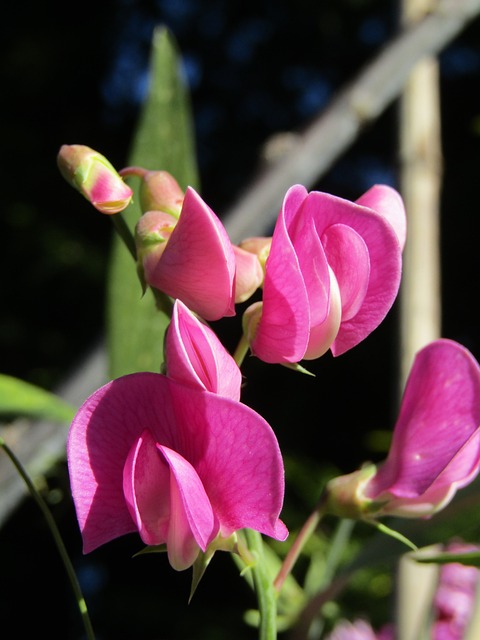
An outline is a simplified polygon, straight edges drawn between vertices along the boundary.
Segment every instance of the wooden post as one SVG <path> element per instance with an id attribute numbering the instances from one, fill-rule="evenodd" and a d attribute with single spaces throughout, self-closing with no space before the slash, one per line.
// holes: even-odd
<path id="1" fill-rule="evenodd" d="M 407 213 L 407 239 L 404 255 L 404 264 L 400 298 L 400 341 L 401 345 L 400 362 L 400 385 L 402 390 L 416 352 L 428 343 L 441 335 L 440 257 L 439 252 L 439 210 L 442 168 L 441 138 L 438 71 L 438 63 L 434 57 L 425 57 L 415 65 L 407 82 L 400 100 L 400 138 L 401 190 Z M 437 6 L 435 0 L 402 0 L 402 24 L 406 28 L 412 25 Z"/>

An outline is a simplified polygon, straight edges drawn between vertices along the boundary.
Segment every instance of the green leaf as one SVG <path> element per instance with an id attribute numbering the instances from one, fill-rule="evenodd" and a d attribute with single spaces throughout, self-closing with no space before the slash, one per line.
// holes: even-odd
<path id="1" fill-rule="evenodd" d="M 54 394 L 36 386 L 16 378 L 6 375 L 0 374 L 0 414 L 17 417 L 41 418 L 61 422 L 71 422 L 77 409 L 72 406 Z"/>
<path id="2" fill-rule="evenodd" d="M 129 166 L 140 166 L 150 170 L 166 170 L 172 174 L 184 190 L 189 185 L 197 188 L 197 170 L 195 158 L 194 139 L 189 100 L 180 71 L 180 59 L 173 38 L 165 28 L 159 28 L 154 33 L 151 55 L 149 92 L 140 117 L 128 161 Z M 112 252 L 109 277 L 107 311 L 107 329 L 110 375 L 114 377 L 137 371 L 150 371 L 159 372 L 163 359 L 163 336 L 169 321 L 168 313 L 158 310 L 151 289 L 143 295 L 142 286 L 132 257 L 119 237 L 115 237 Z M 141 213 L 139 204 L 137 179 L 132 178 L 130 185 L 134 191 L 134 201 L 122 214 L 132 232 Z"/>
<path id="3" fill-rule="evenodd" d="M 459 563 L 471 566 L 480 567 L 480 552 L 473 552 L 455 553 L 441 553 L 433 556 L 425 557 L 417 557 L 414 553 L 410 555 L 414 560 L 420 563 L 433 563 L 438 564 Z"/>

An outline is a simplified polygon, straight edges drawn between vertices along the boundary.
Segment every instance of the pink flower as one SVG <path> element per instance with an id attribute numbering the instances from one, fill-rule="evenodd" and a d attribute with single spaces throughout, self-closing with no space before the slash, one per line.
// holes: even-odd
<path id="1" fill-rule="evenodd" d="M 327 636 L 325 640 L 394 640 L 393 630 L 383 631 L 383 635 L 377 635 L 367 620 L 358 619 L 351 623 L 345 620 L 338 622 L 332 632 Z"/>
<path id="2" fill-rule="evenodd" d="M 372 464 L 350 475 L 333 479 L 328 486 L 332 510 L 337 513 L 349 513 L 353 517 L 391 515 L 410 517 L 429 516 L 444 507 L 453 497 L 457 490 L 469 484 L 478 474 L 480 466 L 480 367 L 470 352 L 456 342 L 442 339 L 430 343 L 417 354 L 407 382 L 388 457 L 377 469 Z"/>
<path id="3" fill-rule="evenodd" d="M 119 536 L 136 531 L 146 545 L 166 544 L 170 564 L 179 571 L 192 565 L 200 550 L 204 551 L 217 536 L 227 538 L 240 528 L 248 527 L 279 540 L 284 540 L 289 532 L 278 518 L 283 501 L 284 475 L 282 460 L 275 435 L 263 418 L 245 405 L 215 394 L 183 385 L 160 374 L 136 372 L 108 383 L 89 397 L 74 418 L 69 434 L 67 450 L 72 492 L 86 553 Z"/>
<path id="4" fill-rule="evenodd" d="M 457 562 L 452 562 L 441 566 L 439 582 L 434 598 L 434 617 L 432 635 L 432 640 L 460 640 L 464 638 L 476 604 L 476 593 L 479 582 L 480 572 L 477 567 L 465 565 Z M 452 542 L 444 549 L 448 553 L 460 554 L 468 552 L 478 552 L 480 547 L 462 542 Z"/>
<path id="5" fill-rule="evenodd" d="M 142 216 L 136 226 L 136 237 L 138 257 L 146 283 L 162 291 L 171 297 L 180 299 L 192 310 L 207 320 L 216 320 L 222 317 L 235 315 L 235 256 L 231 243 L 223 226 L 215 214 L 190 186 L 186 191 L 180 216 L 177 222 L 174 216 L 161 211 L 149 211 Z"/>
<path id="6" fill-rule="evenodd" d="M 172 319 L 166 334 L 165 350 L 166 358 L 166 372 L 167 376 L 180 382 L 230 398 L 237 401 L 240 399 L 240 392 L 242 379 L 241 372 L 233 358 L 226 350 L 212 329 L 195 317 L 191 312 L 181 301 L 177 300 L 174 305 Z"/>
<path id="7" fill-rule="evenodd" d="M 402 200 L 396 191 L 384 185 L 374 186 L 355 203 L 321 192 L 308 193 L 303 186 L 295 185 L 287 192 L 274 232 L 269 256 L 267 260 L 262 302 L 253 304 L 245 313 L 244 328 L 254 354 L 266 362 L 277 363 L 292 363 L 321 356 L 330 348 L 334 356 L 340 355 L 360 342 L 380 324 L 395 300 L 401 277 L 401 253 L 405 239 L 405 214 Z"/>
<path id="8" fill-rule="evenodd" d="M 105 214 L 115 214 L 125 209 L 131 201 L 133 193 L 130 187 L 126 185 L 109 161 L 102 155 L 85 145 L 63 145 L 58 153 L 57 160 L 58 166 L 63 177 L 89 201 L 96 209 Z"/>

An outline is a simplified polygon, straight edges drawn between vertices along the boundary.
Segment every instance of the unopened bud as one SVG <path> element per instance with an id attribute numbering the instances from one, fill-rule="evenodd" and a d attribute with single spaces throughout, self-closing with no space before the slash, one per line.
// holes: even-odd
<path id="1" fill-rule="evenodd" d="M 239 245 L 240 248 L 248 252 L 256 255 L 264 272 L 265 272 L 265 267 L 266 261 L 269 255 L 272 242 L 272 237 L 251 237 L 253 238 L 248 238 L 242 241 Z"/>
<path id="2" fill-rule="evenodd" d="M 375 514 L 379 505 L 365 495 L 365 488 L 369 481 L 376 474 L 376 465 L 369 464 L 356 471 L 347 475 L 339 476 L 334 478 L 327 483 L 326 490 L 326 509 L 328 513 L 342 518 L 357 519 L 361 519 Z"/>
<path id="3" fill-rule="evenodd" d="M 173 176 L 166 171 L 147 171 L 142 178 L 139 194 L 141 207 L 144 212 L 153 210 L 166 212 L 178 218 L 181 211 L 184 198 L 184 193 Z"/>
<path id="4" fill-rule="evenodd" d="M 167 244 L 169 238 L 178 220 L 168 213 L 160 211 L 148 211 L 141 216 L 138 221 L 135 228 L 135 240 L 137 252 L 138 268 L 142 281 L 151 284 L 152 276 L 162 256 Z"/>
<path id="5" fill-rule="evenodd" d="M 58 153 L 57 160 L 58 166 L 63 177 L 90 202 L 96 209 L 105 214 L 115 214 L 125 209 L 131 201 L 133 193 L 129 186 L 125 183 L 112 165 L 103 155 L 84 145 L 63 145 Z"/>

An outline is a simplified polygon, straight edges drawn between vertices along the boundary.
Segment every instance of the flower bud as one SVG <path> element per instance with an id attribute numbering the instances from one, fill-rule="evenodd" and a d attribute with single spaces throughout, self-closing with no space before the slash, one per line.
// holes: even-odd
<path id="1" fill-rule="evenodd" d="M 238 246 L 243 250 L 256 255 L 264 273 L 265 273 L 265 264 L 270 252 L 272 241 L 272 237 L 254 237 L 243 240 Z"/>
<path id="2" fill-rule="evenodd" d="M 153 210 L 166 212 L 178 218 L 181 211 L 184 198 L 184 193 L 173 176 L 166 171 L 147 171 L 142 178 L 139 194 L 141 208 L 143 212 Z"/>
<path id="3" fill-rule="evenodd" d="M 260 262 L 256 255 L 245 250 L 240 247 L 233 245 L 233 249 L 235 256 L 236 268 L 235 291 L 235 303 L 240 303 L 248 300 L 263 283 L 264 273 Z"/>
<path id="4" fill-rule="evenodd" d="M 135 239 L 139 269 L 142 274 L 144 274 L 147 282 L 149 281 L 149 274 L 157 265 L 166 247 L 169 238 L 177 222 L 176 218 L 168 213 L 160 211 L 148 211 L 141 216 L 138 221 L 135 228 Z"/>
<path id="5" fill-rule="evenodd" d="M 369 464 L 352 473 L 334 478 L 327 483 L 326 490 L 326 501 L 328 513 L 342 518 L 357 519 L 362 519 L 371 513 L 375 514 L 376 508 L 376 503 L 365 495 L 364 490 L 370 479 L 375 475 L 376 469 L 374 464 Z"/>
<path id="6" fill-rule="evenodd" d="M 103 155 L 84 145 L 63 145 L 58 153 L 57 160 L 59 169 L 63 177 L 90 202 L 96 209 L 105 214 L 115 214 L 125 209 L 131 201 L 133 193 L 129 186 L 125 183 L 111 164 Z"/>

